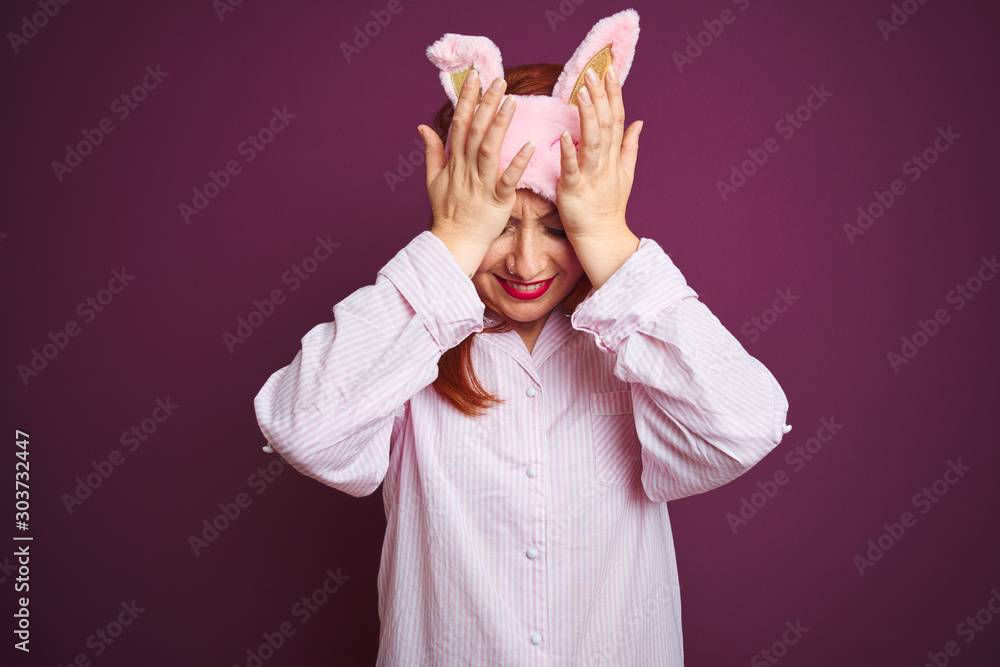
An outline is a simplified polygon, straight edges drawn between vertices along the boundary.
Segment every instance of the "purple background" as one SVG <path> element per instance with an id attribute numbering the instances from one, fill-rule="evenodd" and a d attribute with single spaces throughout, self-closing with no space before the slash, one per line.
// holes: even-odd
<path id="1" fill-rule="evenodd" d="M 378 637 L 376 577 L 385 522 L 380 492 L 355 500 L 283 467 L 270 484 L 250 477 L 269 463 L 251 401 L 269 374 L 291 361 L 301 337 L 426 227 L 428 208 L 420 156 L 414 174 L 389 186 L 385 172 L 405 174 L 420 124 L 446 100 L 423 49 L 445 32 L 489 35 L 512 64 L 567 60 L 594 22 L 627 6 L 602 2 L 410 3 L 348 62 L 341 49 L 386 3 L 244 2 L 220 17 L 209 0 L 164 3 L 70 2 L 15 53 L 8 36 L 1 59 L 5 106 L 0 272 L 4 297 L 4 479 L 14 476 L 15 428 L 30 433 L 30 530 L 16 531 L 12 493 L 1 494 L 6 538 L 30 534 L 30 656 L 13 650 L 13 540 L 0 553 L 3 664 L 68 665 L 81 653 L 98 665 L 246 665 L 247 653 L 288 620 L 296 631 L 264 665 L 374 664 Z M 1000 280 L 990 280 L 960 310 L 946 296 L 1000 250 L 997 211 L 997 5 L 988 2 L 929 0 L 886 40 L 876 22 L 891 19 L 891 2 L 710 1 L 677 3 L 637 2 L 642 32 L 624 94 L 628 117 L 647 121 L 629 211 L 634 232 L 658 240 L 713 312 L 778 379 L 789 398 L 792 433 L 747 475 L 717 491 L 671 504 L 683 595 L 686 664 L 693 666 L 768 664 L 758 653 L 781 639 L 787 620 L 810 628 L 779 665 L 922 665 L 953 640 L 960 651 L 950 665 L 988 665 L 1000 655 L 1000 617 L 968 639 L 955 626 L 984 607 L 999 582 L 997 389 Z M 177 209 L 232 159 L 242 169 L 189 225 Z M 222 337 L 276 288 L 287 299 L 231 353 Z M 780 148 L 724 202 L 716 184 L 772 136 Z M 60 182 L 51 166 L 106 117 L 116 128 Z M 917 522 L 862 576 L 853 560 L 908 510 Z M 898 178 L 907 190 L 853 243 L 843 228 Z M 188 540 L 242 492 L 252 501 L 197 557 Z M 72 320 L 81 331 L 25 385 L 17 370 Z M 736 19 L 680 72 L 673 57 L 727 7 Z M 296 118 L 250 163 L 237 147 L 285 107 Z M 948 318 L 912 359 L 894 369 L 887 357 L 941 308 Z M 116 449 L 125 461 L 70 513 L 63 498 Z M 123 268 L 135 278 L 89 323 L 76 308 Z M 780 470 L 789 480 L 735 533 L 726 519 Z M 123 120 L 110 106 L 156 66 L 170 74 Z M 152 416 L 157 398 L 180 406 L 133 452 L 122 446 L 120 435 Z M 313 252 L 318 236 L 340 245 L 294 292 L 281 276 Z M 350 578 L 303 624 L 292 607 L 337 570 Z M 903 163 L 932 145 L 940 127 L 961 136 L 913 183 Z M 925 515 L 911 500 L 958 461 L 970 468 Z M 806 103 L 812 85 L 833 93 L 790 138 L 776 130 L 776 121 Z M 87 641 L 133 599 L 144 610 L 110 646 Z M 795 453 L 831 418 L 843 427 L 798 470 Z M 15 0 L 0 11 L 5 35 L 39 9 L 35 2 Z M 779 288 L 798 297 L 776 320 L 769 311 Z"/>

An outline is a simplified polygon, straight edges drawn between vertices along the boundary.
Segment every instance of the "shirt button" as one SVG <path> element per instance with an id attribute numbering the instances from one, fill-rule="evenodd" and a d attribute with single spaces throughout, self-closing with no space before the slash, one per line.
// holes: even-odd
<path id="1" fill-rule="evenodd" d="M 531 636 L 531 642 L 535 645 L 537 645 L 541 643 L 542 639 L 541 635 L 537 633 L 536 633 Z"/>
<path id="2" fill-rule="evenodd" d="M 526 552 L 526 556 L 530 559 L 534 559 L 538 557 L 538 553 L 536 549 L 532 548 L 529 548 Z"/>
<path id="3" fill-rule="evenodd" d="M 782 434 L 786 434 L 792 430 L 792 426 L 787 424 L 782 427 Z"/>
<path id="4" fill-rule="evenodd" d="M 534 467 L 532 466 L 528 466 L 526 470 L 526 474 L 529 478 L 533 478 L 536 476 L 536 472 Z"/>
<path id="5" fill-rule="evenodd" d="M 536 391 L 534 387 L 530 386 L 526 388 L 526 392 L 527 396 L 532 397 L 536 395 Z"/>

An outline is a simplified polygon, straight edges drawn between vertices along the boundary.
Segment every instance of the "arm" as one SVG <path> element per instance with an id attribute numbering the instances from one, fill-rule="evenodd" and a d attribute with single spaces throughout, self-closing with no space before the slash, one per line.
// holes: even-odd
<path id="1" fill-rule="evenodd" d="M 642 484 L 651 500 L 661 502 L 697 494 L 727 483 L 753 466 L 781 441 L 788 407 L 784 393 L 769 371 L 749 354 L 688 287 L 678 268 L 654 241 L 643 238 L 638 249 L 606 283 L 580 304 L 572 318 L 573 326 L 594 335 L 600 348 L 617 356 L 614 372 L 619 379 L 631 383 L 634 416 L 642 450 Z"/>
<path id="2" fill-rule="evenodd" d="M 302 340 L 302 347 L 291 364 L 272 375 L 254 400 L 259 426 L 272 447 L 301 472 L 356 497 L 372 493 L 383 480 L 388 466 L 390 437 L 395 420 L 401 417 L 408 399 L 437 379 L 439 356 L 473 332 L 482 330 L 483 304 L 445 245 L 429 232 L 423 232 L 407 245 L 380 271 L 375 285 L 359 289 L 334 307 L 334 321 L 314 327 Z"/>
<path id="3" fill-rule="evenodd" d="M 314 328 L 302 341 L 302 348 L 291 365 L 273 374 L 254 401 L 258 422 L 269 443 L 299 471 L 355 496 L 370 494 L 379 486 L 388 468 L 390 441 L 394 424 L 404 417 L 407 400 L 437 379 L 439 357 L 473 332 L 481 331 L 484 307 L 470 279 L 492 243 L 509 219 L 517 183 L 533 151 L 533 143 L 527 144 L 502 173 L 496 158 L 514 111 L 514 99 L 500 107 L 505 81 L 495 80 L 476 109 L 479 85 L 475 71 L 466 78 L 452 124 L 453 155 L 447 160 L 442 142 L 430 128 L 418 127 L 426 146 L 427 183 L 433 218 L 432 230 L 420 234 L 383 268 L 375 285 L 357 291 L 334 308 L 334 321 Z"/>
<path id="4" fill-rule="evenodd" d="M 562 138 L 558 205 L 565 229 L 594 288 L 572 316 L 573 327 L 593 333 L 601 350 L 617 353 L 614 375 L 631 384 L 634 419 L 642 450 L 642 483 L 651 500 L 664 501 L 699 493 L 726 483 L 751 467 L 781 440 L 787 408 L 786 398 L 771 374 L 747 352 L 704 306 L 660 247 L 649 239 L 638 240 L 628 229 L 624 215 L 635 172 L 642 121 L 633 122 L 627 129 L 620 85 L 614 67 L 609 67 L 603 86 L 591 70 L 578 96 L 582 135 L 578 152 L 567 134 Z"/>

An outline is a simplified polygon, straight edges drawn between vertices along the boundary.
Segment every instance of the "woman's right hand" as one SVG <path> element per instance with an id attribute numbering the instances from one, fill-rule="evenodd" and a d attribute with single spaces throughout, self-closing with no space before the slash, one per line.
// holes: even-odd
<path id="1" fill-rule="evenodd" d="M 503 79 L 495 79 L 476 108 L 479 91 L 479 78 L 474 68 L 465 80 L 456 105 L 451 128 L 451 158 L 446 162 L 444 146 L 435 132 L 425 125 L 417 127 L 425 143 L 427 184 L 433 217 L 431 232 L 441 239 L 456 258 L 465 273 L 471 277 L 477 269 L 489 248 L 508 223 L 515 202 L 516 186 L 534 150 L 534 142 L 526 143 L 501 174 L 499 166 L 500 149 L 514 113 L 515 103 L 510 96 L 500 105 L 506 85 Z"/>

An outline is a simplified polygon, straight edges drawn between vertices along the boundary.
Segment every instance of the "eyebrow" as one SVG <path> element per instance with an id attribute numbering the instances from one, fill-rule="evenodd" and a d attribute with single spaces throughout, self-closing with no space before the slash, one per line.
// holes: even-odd
<path id="1" fill-rule="evenodd" d="M 542 216 L 538 219 L 548 219 L 554 217 L 558 217 L 559 213 L 558 209 L 554 209 Z M 510 220 L 514 220 L 519 222 L 522 220 L 514 215 L 510 216 Z"/>

